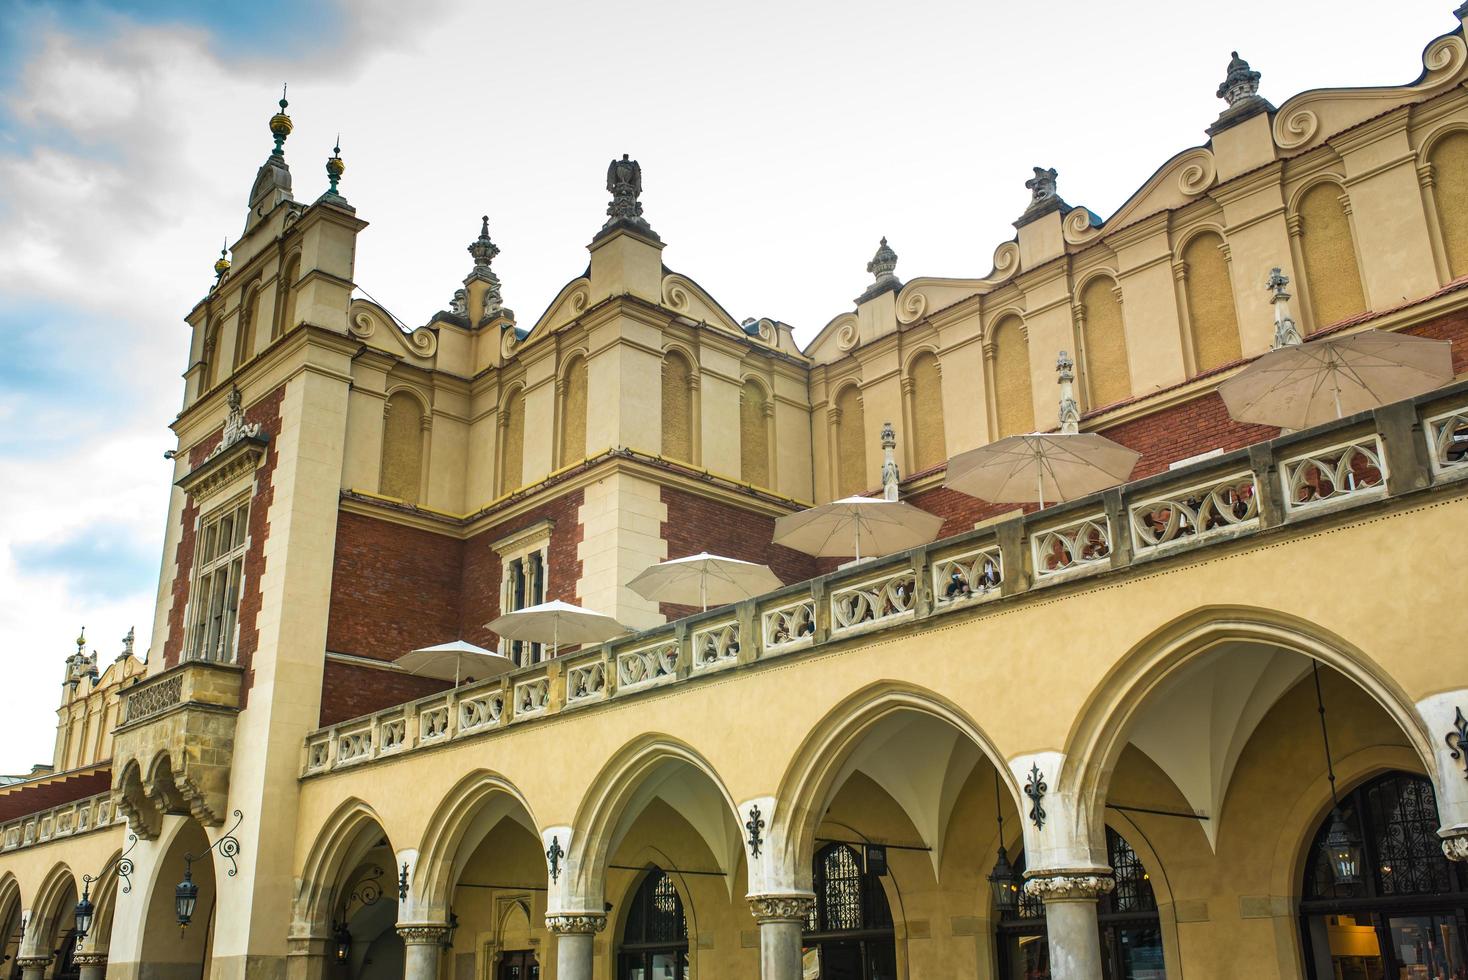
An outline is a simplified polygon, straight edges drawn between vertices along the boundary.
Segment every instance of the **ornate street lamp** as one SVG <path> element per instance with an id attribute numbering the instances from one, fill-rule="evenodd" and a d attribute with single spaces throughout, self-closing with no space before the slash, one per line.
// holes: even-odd
<path id="1" fill-rule="evenodd" d="M 344 921 L 336 927 L 334 938 L 334 957 L 336 962 L 340 964 L 346 964 L 349 960 L 353 943 L 353 937 L 347 925 Z"/>
<path id="2" fill-rule="evenodd" d="M 111 861 L 95 876 L 88 874 L 83 876 L 83 893 L 74 911 L 76 940 L 79 944 L 90 933 L 95 915 L 95 907 L 90 898 L 90 885 L 98 880 L 115 866 L 119 877 L 122 882 L 121 891 L 125 894 L 131 891 L 131 875 L 134 870 L 134 865 L 128 855 L 137 842 L 137 836 L 131 833 L 128 838 L 128 847 L 116 858 Z"/>
<path id="3" fill-rule="evenodd" d="M 1318 662 L 1312 661 L 1314 683 L 1333 808 L 1333 820 L 1325 838 L 1320 845 L 1321 858 L 1327 862 L 1335 885 L 1343 887 L 1354 887 L 1361 883 L 1361 848 L 1352 838 L 1341 810 L 1337 794 L 1326 721 L 1326 710 L 1323 703 Z"/>
<path id="4" fill-rule="evenodd" d="M 335 961 L 341 965 L 349 962 L 354 939 L 350 930 L 350 921 L 355 911 L 374 905 L 382 897 L 383 891 L 381 884 L 383 869 L 379 866 L 373 866 L 368 874 L 364 875 L 343 903 L 341 919 L 335 923 L 333 930 L 334 954 Z M 353 909 L 354 902 L 358 908 Z"/>
<path id="5" fill-rule="evenodd" d="M 193 862 L 205 856 L 212 850 L 217 850 L 219 854 L 229 860 L 231 865 L 228 876 L 233 877 L 238 871 L 235 857 L 239 852 L 240 845 L 238 839 L 233 836 L 243 820 L 241 811 L 237 809 L 232 812 L 237 821 L 226 833 L 199 854 L 185 853 L 184 858 L 185 865 L 184 878 L 175 886 L 175 912 L 181 935 L 186 931 L 196 910 L 199 888 L 192 878 L 191 866 Z"/>
<path id="6" fill-rule="evenodd" d="M 441 941 L 441 946 L 445 951 L 453 949 L 454 940 L 454 936 L 459 923 L 457 915 L 450 910 L 448 922 Z"/>
<path id="7" fill-rule="evenodd" d="M 998 772 L 996 767 L 994 776 L 996 799 L 996 819 L 998 826 L 999 845 L 996 863 L 988 879 L 997 911 L 1003 913 L 1014 911 L 1018 903 L 1018 886 L 1014 869 L 1007 856 L 1003 841 L 1002 812 L 1000 804 L 1000 784 Z"/>

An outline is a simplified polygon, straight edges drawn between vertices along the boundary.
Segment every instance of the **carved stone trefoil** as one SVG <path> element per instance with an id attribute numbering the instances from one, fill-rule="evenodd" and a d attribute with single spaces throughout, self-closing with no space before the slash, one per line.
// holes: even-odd
<path id="1" fill-rule="evenodd" d="M 1207 131 L 1209 135 L 1213 135 L 1259 113 L 1272 111 L 1274 107 L 1265 99 L 1258 94 L 1261 74 L 1250 67 L 1249 63 L 1240 57 L 1238 51 L 1233 51 L 1223 81 L 1217 89 L 1217 97 L 1226 102 L 1226 107 L 1215 122 Z"/>
<path id="2" fill-rule="evenodd" d="M 597 237 L 602 237 L 618 229 L 626 229 L 657 241 L 661 241 L 643 216 L 643 209 L 639 199 L 642 191 L 642 176 L 640 164 L 625 154 L 620 160 L 612 160 L 608 167 L 606 189 L 612 196 L 607 208 L 608 219 Z"/>

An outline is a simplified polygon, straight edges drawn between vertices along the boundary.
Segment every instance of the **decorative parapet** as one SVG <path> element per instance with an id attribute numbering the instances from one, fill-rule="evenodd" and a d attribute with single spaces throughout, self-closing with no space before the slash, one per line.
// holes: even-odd
<path id="1" fill-rule="evenodd" d="M 432 696 L 313 732 L 303 743 L 302 775 L 314 776 L 465 738 L 486 737 L 567 709 L 595 710 L 598 704 L 701 681 L 708 674 L 757 668 L 762 662 L 937 616 L 988 615 L 1057 582 L 1106 577 L 1137 562 L 1193 560 L 1195 553 L 1260 536 L 1398 496 L 1423 492 L 1468 492 L 1468 386 L 1467 382 L 1378 412 L 1374 434 L 1356 417 L 1188 465 L 1107 492 L 935 543 L 922 551 L 872 560 L 738 606 L 672 623 L 487 681 Z M 1032 889 L 1052 895 L 1107 887 L 1104 881 L 1071 881 L 1078 876 L 1054 871 Z M 150 694 L 137 710 L 150 718 L 167 718 L 176 707 L 154 707 Z M 1395 450 L 1393 486 L 1386 485 L 1385 448 Z M 955 571 L 969 588 L 947 593 Z M 1468 845 L 1454 841 L 1454 853 L 1468 853 Z"/>
<path id="2" fill-rule="evenodd" d="M 1186 485 L 1164 495 L 1149 498 L 1129 506 L 1128 517 L 1134 550 L 1139 555 L 1168 550 L 1173 543 L 1212 537 L 1257 526 L 1259 521 L 1259 497 L 1253 473 L 1245 471 L 1205 482 Z"/>
<path id="3" fill-rule="evenodd" d="M 1290 514 L 1329 506 L 1349 498 L 1384 495 L 1386 491 L 1386 470 L 1382 445 L 1378 436 L 1373 435 L 1285 459 L 1279 465 L 1283 488 L 1285 509 Z"/>
<path id="4" fill-rule="evenodd" d="M 233 751 L 236 716 L 239 710 L 242 669 L 237 665 L 206 661 L 187 661 L 139 683 L 122 694 L 122 722 L 114 733 L 113 764 L 113 797 L 119 811 L 129 819 L 140 838 L 155 839 L 164 813 L 187 811 L 206 826 L 220 826 L 224 819 Z"/>
<path id="5" fill-rule="evenodd" d="M 903 567 L 872 576 L 855 584 L 835 589 L 830 593 L 831 637 L 845 636 L 911 619 L 916 616 L 916 575 L 911 567 Z"/>
<path id="6" fill-rule="evenodd" d="M 83 834 L 122 823 L 124 818 L 113 805 L 111 794 L 106 793 L 71 802 L 0 824 L 0 852 L 6 852 Z"/>
<path id="7" fill-rule="evenodd" d="M 1110 524 L 1104 512 L 1098 512 L 1068 523 L 1032 534 L 1030 538 L 1033 564 L 1036 576 L 1043 581 L 1082 572 L 1110 567 L 1112 541 Z"/>

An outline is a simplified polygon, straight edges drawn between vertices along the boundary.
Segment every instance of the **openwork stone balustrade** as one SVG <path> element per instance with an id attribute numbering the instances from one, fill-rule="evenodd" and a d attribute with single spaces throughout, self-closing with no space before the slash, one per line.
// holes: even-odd
<path id="1" fill-rule="evenodd" d="M 27 815 L 0 825 L 0 853 L 80 834 L 121 823 L 123 818 L 114 806 L 109 792 L 67 803 L 39 813 Z"/>
<path id="2" fill-rule="evenodd" d="M 708 674 L 755 668 L 763 661 L 802 654 L 809 649 L 854 642 L 873 631 L 922 629 L 924 622 L 948 616 L 987 616 L 990 605 L 1019 601 L 1038 590 L 1086 588 L 1093 577 L 1126 574 L 1130 567 L 1161 561 L 1188 561 L 1195 553 L 1310 521 L 1335 520 L 1468 477 L 1468 382 L 1436 393 L 1171 470 L 1094 496 L 970 531 L 903 554 L 855 563 L 835 573 L 548 661 L 494 680 L 470 685 L 313 732 L 306 738 L 302 774 L 312 776 L 455 739 L 478 736 L 570 710 L 595 710 L 598 704 L 699 681 Z"/>

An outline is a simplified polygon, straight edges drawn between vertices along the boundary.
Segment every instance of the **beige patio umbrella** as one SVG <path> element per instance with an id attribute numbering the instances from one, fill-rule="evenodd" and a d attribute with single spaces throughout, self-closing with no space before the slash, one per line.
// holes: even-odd
<path id="1" fill-rule="evenodd" d="M 1059 431 L 1011 436 L 953 457 L 948 463 L 945 486 L 984 500 L 1000 502 L 1061 502 L 1082 497 L 1124 482 L 1129 477 L 1141 454 L 1098 434 L 1078 432 L 1079 413 L 1071 388 L 1074 366 L 1067 353 L 1062 351 L 1056 364 L 1062 389 Z"/>
<path id="2" fill-rule="evenodd" d="M 600 642 L 630 631 L 612 617 L 558 600 L 552 600 L 503 615 L 487 624 L 487 628 L 509 639 L 552 644 L 552 656 L 556 655 L 560 638 L 565 637 L 569 643 L 579 644 Z"/>
<path id="3" fill-rule="evenodd" d="M 1445 385 L 1454 379 L 1450 341 L 1372 330 L 1280 347 L 1264 354 L 1218 388 L 1233 419 L 1299 430 L 1413 396 Z"/>
<path id="4" fill-rule="evenodd" d="M 858 496 L 840 499 L 776 519 L 773 542 L 818 557 L 875 557 L 915 548 L 935 539 L 943 523 L 941 517 L 902 502 Z"/>
<path id="5" fill-rule="evenodd" d="M 650 566 L 628 582 L 628 587 L 646 599 L 686 605 L 699 604 L 706 611 L 711 600 L 718 606 L 735 602 L 780 588 L 783 584 L 767 565 L 702 552 L 698 554 L 669 560 Z"/>
<path id="6" fill-rule="evenodd" d="M 515 663 L 509 658 L 462 640 L 456 641 L 418 649 L 394 660 L 398 666 L 417 676 L 453 681 L 455 687 L 459 686 L 461 676 L 471 676 L 480 681 L 504 674 L 515 668 Z"/>

